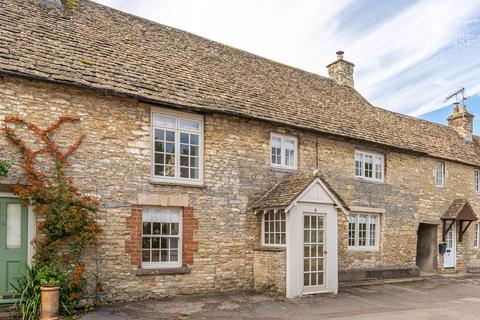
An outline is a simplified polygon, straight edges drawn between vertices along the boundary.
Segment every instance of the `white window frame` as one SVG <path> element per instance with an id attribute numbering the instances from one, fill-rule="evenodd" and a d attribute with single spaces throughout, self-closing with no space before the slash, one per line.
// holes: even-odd
<path id="1" fill-rule="evenodd" d="M 371 181 L 380 182 L 384 182 L 385 176 L 385 159 L 384 155 L 377 153 L 368 152 L 357 150 L 355 150 L 354 161 L 354 174 L 356 178 Z M 365 156 L 372 156 L 372 177 L 365 177 Z M 380 160 L 382 168 L 381 173 L 382 174 L 381 179 L 376 178 L 376 160 Z M 356 167 L 357 157 L 360 155 L 362 157 L 362 161 L 361 172 L 359 176 L 357 173 Z"/>
<path id="2" fill-rule="evenodd" d="M 381 215 L 379 214 L 360 212 L 356 212 L 354 213 L 350 213 L 347 220 L 347 246 L 349 251 L 379 251 L 381 235 Z M 366 238 L 365 240 L 367 245 L 363 246 L 358 246 L 359 240 L 359 236 L 358 217 L 360 216 L 367 216 Z M 377 217 L 377 222 L 375 232 L 376 237 L 375 238 L 375 245 L 373 246 L 370 245 L 370 219 L 371 215 Z M 351 246 L 349 243 L 349 239 L 350 227 L 349 229 L 350 221 L 350 216 L 357 216 L 355 230 L 354 239 L 355 245 Z"/>
<path id="3" fill-rule="evenodd" d="M 296 170 L 298 166 L 298 140 L 296 137 L 287 135 L 280 134 L 272 132 L 270 135 L 270 140 L 269 159 L 270 165 L 275 168 L 279 168 L 292 170 Z M 278 164 L 272 162 L 272 138 L 278 138 L 281 142 L 281 153 L 280 157 L 282 163 Z M 285 140 L 292 140 L 294 143 L 294 160 L 293 167 L 285 164 L 286 155 Z"/>
<path id="4" fill-rule="evenodd" d="M 438 188 L 443 188 L 445 185 L 446 167 L 445 162 L 442 162 L 440 161 L 436 163 L 435 172 L 435 187 Z M 441 174 L 439 177 L 439 166 L 441 166 Z M 441 182 L 440 180 L 441 178 Z"/>
<path id="5" fill-rule="evenodd" d="M 473 244 L 473 247 L 479 249 L 480 249 L 480 222 L 478 222 L 474 224 Z"/>
<path id="6" fill-rule="evenodd" d="M 178 251 L 178 261 L 158 262 L 143 262 L 143 254 L 142 250 L 143 238 L 143 225 L 144 221 L 145 207 L 142 211 L 141 232 L 140 254 L 141 258 L 141 269 L 160 269 L 177 268 L 182 267 L 183 255 L 183 212 L 182 208 L 164 207 L 155 207 L 159 209 L 174 210 L 178 210 L 177 214 L 178 214 L 179 218 Z M 153 222 L 169 222 L 167 221 L 150 221 Z M 159 254 L 161 255 L 161 251 Z"/>
<path id="7" fill-rule="evenodd" d="M 474 172 L 474 185 L 475 191 L 476 193 L 480 193 L 480 169 L 475 169 Z"/>
<path id="8" fill-rule="evenodd" d="M 154 182 L 160 182 L 184 184 L 197 185 L 203 185 L 203 166 L 204 144 L 204 117 L 201 115 L 190 113 L 171 110 L 157 107 L 153 107 L 151 111 L 151 171 L 151 180 Z M 159 129 L 175 131 L 175 177 L 157 176 L 155 175 L 155 129 Z M 184 178 L 180 177 L 180 132 L 199 134 L 199 174 L 198 179 Z M 155 125 L 154 119 L 155 115 L 161 115 L 176 118 L 176 128 L 165 126 Z M 180 119 L 199 121 L 201 130 L 197 131 L 185 129 L 180 129 Z"/>
<path id="9" fill-rule="evenodd" d="M 288 229 L 287 222 L 287 216 L 286 218 L 287 213 L 285 212 L 284 211 L 285 219 L 286 220 L 279 220 L 281 225 L 281 221 L 285 221 L 285 232 L 279 232 L 281 233 L 285 233 L 285 244 L 265 243 L 265 217 L 270 211 L 274 211 L 274 213 L 281 210 L 274 209 L 270 209 L 272 210 L 265 210 L 262 212 L 261 237 L 261 242 L 262 246 L 271 247 L 286 247 L 287 243 L 287 227 Z M 275 218 L 274 221 L 275 223 Z"/>

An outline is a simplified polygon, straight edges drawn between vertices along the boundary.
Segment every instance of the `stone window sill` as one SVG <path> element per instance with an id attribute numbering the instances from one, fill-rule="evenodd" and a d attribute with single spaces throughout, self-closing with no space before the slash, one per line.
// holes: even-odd
<path id="1" fill-rule="evenodd" d="M 150 184 L 154 185 L 173 186 L 187 187 L 198 188 L 203 188 L 207 187 L 202 183 L 203 184 L 194 184 L 178 182 L 172 182 L 156 180 L 154 179 L 150 179 Z"/>
<path id="2" fill-rule="evenodd" d="M 135 270 L 135 274 L 136 276 L 155 275 L 171 275 L 182 274 L 186 274 L 191 272 L 191 269 L 187 267 L 180 267 L 176 268 L 172 268 L 154 269 L 139 269 Z"/>
<path id="3" fill-rule="evenodd" d="M 298 168 L 279 167 L 276 166 L 270 166 L 270 170 L 275 172 L 288 173 L 295 173 L 299 172 Z"/>
<path id="4" fill-rule="evenodd" d="M 286 249 L 285 247 L 281 247 L 267 246 L 256 246 L 254 249 L 254 251 L 275 252 L 279 252 L 287 250 Z"/>

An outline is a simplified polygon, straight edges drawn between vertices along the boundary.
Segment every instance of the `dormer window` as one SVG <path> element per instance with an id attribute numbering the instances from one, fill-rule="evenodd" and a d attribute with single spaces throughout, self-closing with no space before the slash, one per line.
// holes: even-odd
<path id="1" fill-rule="evenodd" d="M 271 166 L 274 167 L 289 169 L 297 169 L 297 149 L 298 141 L 296 137 L 288 136 L 275 133 L 271 133 L 270 144 L 270 158 Z"/>
<path id="2" fill-rule="evenodd" d="M 365 152 L 359 151 L 355 151 L 355 177 L 363 179 L 368 180 L 383 182 L 384 180 L 384 157 L 383 155 Z"/>

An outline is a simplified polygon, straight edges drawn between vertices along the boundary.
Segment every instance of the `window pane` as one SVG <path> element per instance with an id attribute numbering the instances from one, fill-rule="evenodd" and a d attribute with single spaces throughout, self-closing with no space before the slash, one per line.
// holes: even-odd
<path id="1" fill-rule="evenodd" d="M 171 250 L 170 253 L 170 261 L 178 261 L 178 250 Z"/>
<path id="2" fill-rule="evenodd" d="M 193 179 L 198 179 L 199 177 L 199 169 L 195 169 L 194 168 L 190 169 L 190 178 Z"/>
<path id="3" fill-rule="evenodd" d="M 164 166 L 156 165 L 155 168 L 154 174 L 157 176 L 164 176 L 165 174 L 165 168 Z"/>
<path id="4" fill-rule="evenodd" d="M 174 117 L 163 115 L 158 114 L 154 114 L 154 125 L 157 126 L 168 127 L 175 128 L 176 126 L 176 120 L 178 120 Z"/>
<path id="5" fill-rule="evenodd" d="M 190 134 L 190 144 L 195 145 L 199 145 L 199 135 L 194 134 Z"/>
<path id="6" fill-rule="evenodd" d="M 372 178 L 373 176 L 373 159 L 371 155 L 365 155 L 364 158 L 364 176 L 368 178 Z"/>
<path id="7" fill-rule="evenodd" d="M 360 177 L 364 175 L 362 173 L 363 171 L 363 154 L 359 153 L 356 153 L 355 156 L 355 175 Z"/>
<path id="8" fill-rule="evenodd" d="M 183 178 L 189 178 L 189 169 L 187 168 L 181 167 L 180 170 L 180 177 Z"/>
<path id="9" fill-rule="evenodd" d="M 359 215 L 358 220 L 358 246 L 366 246 L 367 230 L 367 216 L 363 215 Z"/>
<path id="10" fill-rule="evenodd" d="M 172 223 L 171 226 L 171 234 L 174 235 L 178 235 L 179 233 L 179 223 Z"/>
<path id="11" fill-rule="evenodd" d="M 21 204 L 7 204 L 7 212 L 6 235 L 6 249 L 17 249 L 21 248 Z"/>
<path id="12" fill-rule="evenodd" d="M 180 119 L 180 128 L 183 129 L 195 131 L 200 131 L 200 121 L 193 120 L 187 119 Z"/>
<path id="13" fill-rule="evenodd" d="M 149 237 L 143 237 L 142 242 L 142 248 L 145 249 L 150 249 L 151 247 L 151 238 Z"/>
<path id="14" fill-rule="evenodd" d="M 188 144 L 189 142 L 189 135 L 190 134 L 186 133 L 181 132 L 180 135 L 180 143 L 184 144 Z"/>
<path id="15" fill-rule="evenodd" d="M 160 247 L 160 238 L 156 237 L 152 237 L 154 238 L 151 238 L 151 242 L 153 250 L 154 249 L 159 249 Z"/>
<path id="16" fill-rule="evenodd" d="M 143 234 L 146 235 L 150 235 L 151 233 L 151 223 L 149 222 L 144 222 L 143 225 Z"/>
<path id="17" fill-rule="evenodd" d="M 376 233 L 378 221 L 378 217 L 374 215 L 370 215 L 369 218 L 369 245 L 372 246 L 376 246 L 376 240 L 377 236 Z"/>
<path id="18" fill-rule="evenodd" d="M 349 221 L 348 240 L 348 245 L 351 246 L 355 246 L 355 237 L 356 225 L 357 215 L 350 215 L 349 217 Z"/>
<path id="19" fill-rule="evenodd" d="M 155 139 L 158 140 L 165 140 L 165 131 L 161 129 L 155 129 Z"/>
<path id="20" fill-rule="evenodd" d="M 160 252 L 160 250 L 152 250 L 151 257 L 151 262 L 159 262 L 160 260 L 160 256 L 159 258 Z"/>
<path id="21" fill-rule="evenodd" d="M 142 250 L 142 262 L 150 262 L 150 252 L 152 251 L 148 250 Z"/>

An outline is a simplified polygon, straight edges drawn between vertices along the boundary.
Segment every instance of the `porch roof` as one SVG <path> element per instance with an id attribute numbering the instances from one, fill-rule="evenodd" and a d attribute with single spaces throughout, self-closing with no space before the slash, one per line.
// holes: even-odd
<path id="1" fill-rule="evenodd" d="M 449 207 L 443 217 L 444 220 L 473 221 L 479 220 L 476 215 L 468 200 L 463 198 L 458 199 L 454 199 Z"/>
<path id="2" fill-rule="evenodd" d="M 299 197 L 302 192 L 317 178 L 324 184 L 346 210 L 348 210 L 348 206 L 338 194 L 332 188 L 325 178 L 317 170 L 313 172 L 305 172 L 286 175 L 263 196 L 252 205 L 252 208 L 259 210 L 277 208 L 286 208 Z"/>

